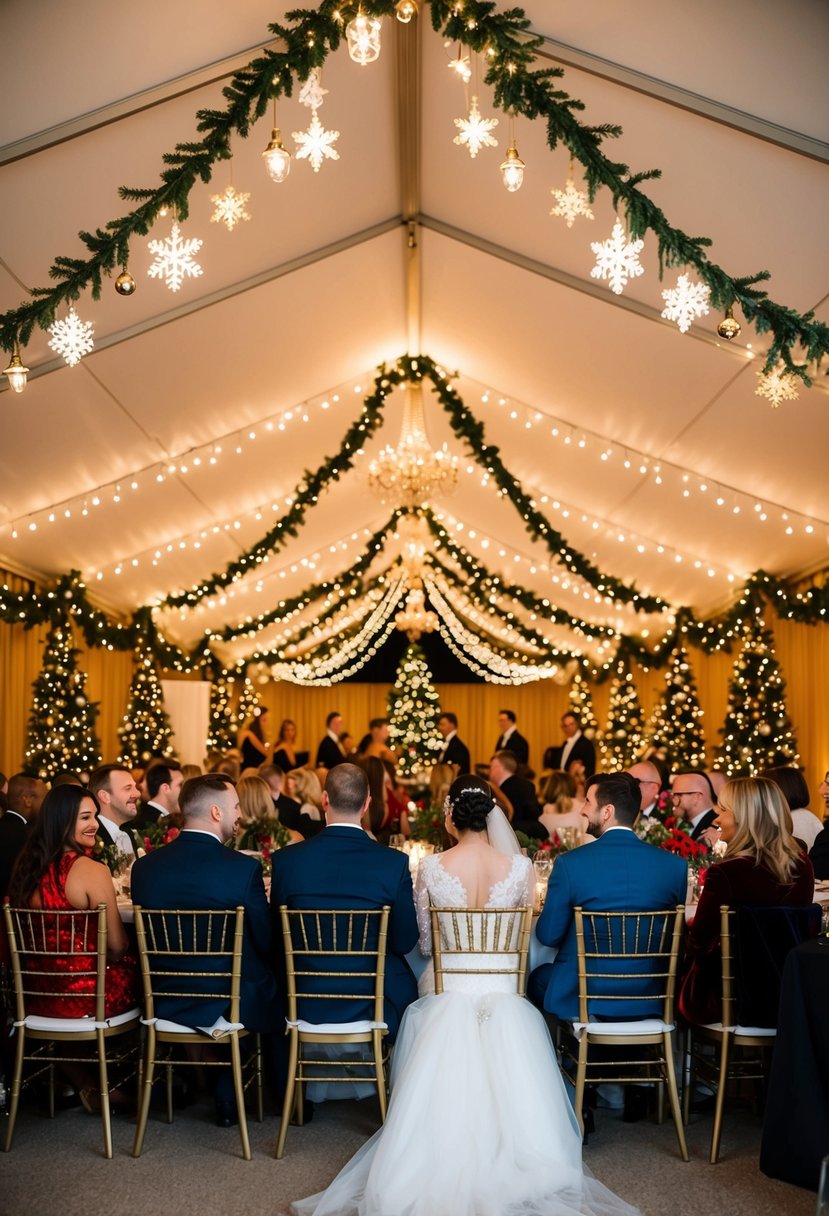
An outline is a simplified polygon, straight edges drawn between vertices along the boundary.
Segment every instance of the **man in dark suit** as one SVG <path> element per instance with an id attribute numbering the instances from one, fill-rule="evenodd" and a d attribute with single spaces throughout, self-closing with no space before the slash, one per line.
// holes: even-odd
<path id="1" fill-rule="evenodd" d="M 442 712 L 438 720 L 437 727 L 444 739 L 444 745 L 437 762 L 457 765 L 459 776 L 471 772 L 470 751 L 457 735 L 458 721 L 456 714 L 449 712 Z"/>
<path id="2" fill-rule="evenodd" d="M 809 858 L 813 866 L 816 879 L 829 879 L 829 827 L 824 827 L 816 837 L 809 853 Z"/>
<path id="3" fill-rule="evenodd" d="M 540 1008 L 564 1020 L 574 1021 L 578 1016 L 577 942 L 573 909 L 579 905 L 587 911 L 666 910 L 686 901 L 687 863 L 677 856 L 649 845 L 634 835 L 632 829 L 640 810 L 639 786 L 628 773 L 601 774 L 588 786 L 585 810 L 595 842 L 560 855 L 556 860 L 543 909 L 536 930 L 540 943 L 559 948 L 554 962 L 540 966 L 532 972 L 528 986 L 528 997 Z M 629 1017 L 624 1003 L 601 1002 L 603 1017 Z M 623 960 L 622 964 L 609 963 L 608 972 L 628 969 L 631 960 Z M 654 1008 L 654 1016 L 659 1016 L 660 1006 Z"/>
<path id="4" fill-rule="evenodd" d="M 131 886 L 134 903 L 148 909 L 172 910 L 245 909 L 239 1016 L 247 1030 L 262 1032 L 266 1065 L 272 1060 L 273 1046 L 267 1039 L 280 1026 L 276 982 L 271 966 L 271 920 L 259 861 L 225 847 L 235 836 L 241 807 L 234 786 L 217 774 L 190 778 L 182 787 L 179 803 L 185 826 L 176 840 L 139 858 L 132 869 Z M 209 1027 L 228 1014 L 229 1003 L 220 997 L 210 1002 L 188 998 L 187 991 L 211 991 L 210 977 L 193 977 L 176 983 L 183 995 L 160 997 L 156 1003 L 156 1016 L 190 1027 Z M 216 1093 L 217 1121 L 225 1127 L 235 1120 L 231 1099 L 230 1069 L 218 1079 Z M 216 986 L 226 988 L 224 976 Z M 209 960 L 203 960 L 205 969 L 209 969 Z"/>
<path id="5" fill-rule="evenodd" d="M 0 820 L 0 904 L 7 893 L 12 870 L 27 837 L 30 824 L 39 809 L 45 795 L 45 785 L 41 779 L 19 772 L 10 778 L 6 797 L 7 809 Z"/>
<path id="6" fill-rule="evenodd" d="M 551 767 L 567 771 L 572 761 L 577 760 L 582 762 L 586 778 L 592 776 L 596 769 L 595 746 L 582 732 L 580 719 L 571 710 L 562 715 L 561 724 L 564 740 L 560 748 L 549 748 Z"/>
<path id="7" fill-rule="evenodd" d="M 671 793 L 674 809 L 678 817 L 690 823 L 690 838 L 695 841 L 705 840 L 707 831 L 717 818 L 717 812 L 713 806 L 713 792 L 708 779 L 704 772 L 684 772 L 676 775 L 671 788 Z"/>
<path id="8" fill-rule="evenodd" d="M 278 970 L 284 971 L 284 958 L 281 954 L 280 904 L 294 909 L 373 909 L 391 906 L 385 969 L 385 1019 L 393 1040 L 404 1010 L 417 996 L 417 983 L 405 957 L 419 939 L 407 856 L 371 841 L 360 825 L 370 803 L 368 783 L 364 770 L 345 762 L 328 774 L 323 794 L 323 805 L 327 826 L 319 836 L 273 854 L 271 909 L 274 920 Z M 366 1017 L 365 1000 L 356 997 L 353 1010 L 342 1002 L 319 999 L 305 1016 L 316 1023 Z"/>
<path id="9" fill-rule="evenodd" d="M 129 769 L 121 764 L 109 764 L 100 766 L 91 774 L 88 787 L 98 801 L 100 809 L 98 817 L 99 824 L 97 837 L 104 844 L 115 844 L 125 857 L 135 860 L 139 848 L 143 847 L 143 838 L 135 827 L 139 796 L 139 790 Z"/>
<path id="10" fill-rule="evenodd" d="M 518 773 L 518 760 L 509 749 L 495 753 L 490 762 L 490 780 L 498 786 L 513 808 L 512 826 L 515 831 L 539 839 L 546 839 L 548 834 L 543 825 L 539 822 L 542 811 L 532 782 Z"/>
<path id="11" fill-rule="evenodd" d="M 499 724 L 501 733 L 495 746 L 495 751 L 508 750 L 513 753 L 522 769 L 527 767 L 529 763 L 529 745 L 527 740 L 517 729 L 516 724 L 517 720 L 516 715 L 512 710 L 504 709 L 499 712 Z"/>
<path id="12" fill-rule="evenodd" d="M 320 742 L 317 751 L 315 764 L 317 768 L 323 768 L 330 771 L 345 759 L 342 747 L 338 738 L 343 730 L 342 717 L 338 711 L 332 711 L 326 717 L 326 734 Z"/>
<path id="13" fill-rule="evenodd" d="M 290 830 L 298 831 L 305 839 L 324 830 L 324 822 L 312 819 L 309 814 L 301 812 L 301 803 L 284 792 L 285 772 L 275 764 L 264 764 L 259 767 L 259 774 L 269 787 L 274 806 L 280 823 Z"/>
<path id="14" fill-rule="evenodd" d="M 136 829 L 140 832 L 144 829 L 173 816 L 172 823 L 178 826 L 179 796 L 183 780 L 181 766 L 178 761 L 170 759 L 160 759 L 151 761 L 146 770 L 143 781 L 148 795 L 147 801 L 141 804 L 135 822 Z"/>

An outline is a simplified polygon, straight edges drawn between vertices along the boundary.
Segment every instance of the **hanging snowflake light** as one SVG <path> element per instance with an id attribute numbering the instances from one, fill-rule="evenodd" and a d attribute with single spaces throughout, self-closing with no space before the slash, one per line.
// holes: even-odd
<path id="1" fill-rule="evenodd" d="M 475 158 L 482 147 L 497 147 L 497 140 L 492 137 L 490 133 L 498 124 L 499 119 L 486 119 L 481 116 L 478 106 L 478 98 L 473 95 L 468 118 L 464 119 L 457 118 L 453 121 L 459 132 L 452 141 L 457 145 L 467 147 L 471 158 Z"/>
<path id="2" fill-rule="evenodd" d="M 195 260 L 194 256 L 204 243 L 198 238 L 181 239 L 179 224 L 174 220 L 170 236 L 164 240 L 152 240 L 148 242 L 148 248 L 155 258 L 148 271 L 149 278 L 164 278 L 165 283 L 171 291 L 178 291 L 185 277 L 200 277 L 203 272 L 201 267 Z"/>
<path id="3" fill-rule="evenodd" d="M 48 344 L 50 348 L 63 357 L 68 366 L 75 366 L 80 362 L 81 358 L 93 349 L 93 338 L 94 328 L 92 322 L 81 321 L 72 305 L 65 319 L 55 321 L 49 330 L 52 337 Z"/>
<path id="4" fill-rule="evenodd" d="M 345 30 L 349 54 L 352 60 L 360 65 L 365 66 L 375 61 L 379 56 L 381 48 L 380 32 L 382 23 L 378 17 L 366 15 L 360 8 L 355 18 L 347 25 Z"/>
<path id="5" fill-rule="evenodd" d="M 663 318 L 676 322 L 681 333 L 686 333 L 695 319 L 709 313 L 710 288 L 702 283 L 690 281 L 687 275 L 683 273 L 678 278 L 675 288 L 666 290 L 661 293 L 666 305 L 661 314 Z"/>
<path id="6" fill-rule="evenodd" d="M 315 110 L 320 107 L 329 91 L 321 86 L 321 71 L 318 67 L 312 71 L 299 92 L 298 99 L 301 104 Z"/>
<path id="7" fill-rule="evenodd" d="M 250 193 L 238 193 L 231 183 L 223 193 L 211 196 L 211 201 L 214 205 L 214 212 L 210 219 L 212 223 L 224 223 L 228 231 L 232 231 L 236 224 L 243 220 L 247 221 L 251 218 L 244 205 L 250 200 Z"/>
<path id="8" fill-rule="evenodd" d="M 550 212 L 551 216 L 564 218 L 568 228 L 572 228 L 575 219 L 581 216 L 587 219 L 593 220 L 594 216 L 590 206 L 587 193 L 576 188 L 573 177 L 573 163 L 571 159 L 567 180 L 564 190 L 552 189 L 551 192 L 557 204 Z"/>
<path id="9" fill-rule="evenodd" d="M 784 366 L 778 365 L 767 373 L 760 372 L 756 373 L 760 382 L 755 390 L 755 394 L 768 399 L 773 408 L 777 408 L 782 401 L 790 401 L 797 400 L 799 396 L 796 385 L 798 380 Z"/>
<path id="10" fill-rule="evenodd" d="M 630 278 L 638 277 L 644 273 L 644 269 L 639 262 L 638 256 L 644 246 L 644 241 L 640 239 L 629 241 L 623 226 L 617 217 L 610 238 L 603 242 L 591 242 L 591 248 L 597 258 L 596 264 L 591 270 L 591 277 L 598 279 L 607 279 L 614 294 L 621 294 Z"/>
<path id="11" fill-rule="evenodd" d="M 307 131 L 291 133 L 297 145 L 296 159 L 308 159 L 314 171 L 318 172 L 324 159 L 339 160 L 339 154 L 333 146 L 334 142 L 339 138 L 339 131 L 326 131 L 319 120 L 315 109 Z"/>

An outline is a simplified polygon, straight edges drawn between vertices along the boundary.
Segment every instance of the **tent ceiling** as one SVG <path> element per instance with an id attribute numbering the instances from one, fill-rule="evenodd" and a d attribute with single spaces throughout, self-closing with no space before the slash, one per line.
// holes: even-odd
<path id="1" fill-rule="evenodd" d="M 325 64 L 323 123 L 340 131 L 339 158 L 316 173 L 298 163 L 282 188 L 266 179 L 260 156 L 270 131 L 269 117 L 234 147 L 233 184 L 251 194 L 251 220 L 228 233 L 210 220 L 210 197 L 230 181 L 227 163 L 193 193 L 185 234 L 201 236 L 203 275 L 174 294 L 147 277 L 147 242 L 135 242 L 129 263 L 140 289 L 124 301 L 107 286 L 99 303 L 82 297 L 77 311 L 95 324 L 96 350 L 72 370 L 61 365 L 38 330 L 23 355 L 33 374 L 24 396 L 5 393 L 0 472 L 0 562 L 46 576 L 80 567 L 104 604 L 124 613 L 220 570 L 272 526 L 303 473 L 334 454 L 380 364 L 415 346 L 460 375 L 455 385 L 511 469 L 571 543 L 611 574 L 701 612 L 718 606 L 759 566 L 785 576 L 826 565 L 829 531 L 826 480 L 827 393 L 825 379 L 776 411 L 753 393 L 762 341 L 748 326 L 733 346 L 719 341 L 711 315 L 684 336 L 660 318 L 661 290 L 653 237 L 645 242 L 644 273 L 619 298 L 590 277 L 590 242 L 610 235 L 612 201 L 600 193 L 593 223 L 552 220 L 550 188 L 565 183 L 567 152 L 548 152 L 543 126 L 518 119 L 516 137 L 528 170 L 523 190 L 508 195 L 497 177 L 508 125 L 500 114 L 499 147 L 472 159 L 451 141 L 466 96 L 446 67 L 448 51 L 423 17 L 408 29 L 386 21 L 380 61 L 361 70 L 341 51 Z M 826 224 L 829 92 L 822 52 L 829 38 L 829 10 L 817 0 L 702 3 L 683 9 L 640 0 L 622 13 L 606 0 L 568 8 L 535 0 L 525 6 L 534 30 L 549 38 L 545 53 L 569 62 L 563 87 L 586 102 L 586 120 L 624 126 L 611 154 L 638 169 L 660 167 L 664 177 L 646 187 L 674 225 L 714 238 L 714 258 L 736 276 L 768 267 L 773 299 L 828 320 L 829 231 Z M 164 152 L 193 135 L 197 108 L 221 104 L 221 72 L 242 65 L 289 6 L 250 0 L 199 5 L 149 0 L 138 11 L 90 0 L 57 7 L 42 0 L 7 0 L 5 18 L 21 51 L 6 60 L 0 123 L 0 310 L 10 309 L 45 278 L 54 255 L 78 252 L 77 234 L 122 212 L 117 186 L 153 184 Z M 365 469 L 372 452 L 397 438 L 402 394 L 356 467 L 309 515 L 306 528 L 267 566 L 197 613 L 163 615 L 164 629 L 185 643 L 347 568 L 390 511 L 367 493 Z M 455 439 L 436 404 L 426 404 L 430 436 L 463 456 L 459 490 L 434 508 L 460 542 L 494 570 L 587 616 L 639 629 L 630 612 L 608 614 L 577 584 L 566 588 L 509 503 L 499 500 Z M 404 198 L 417 202 L 417 292 L 408 283 Z M 399 74 L 394 43 L 420 38 L 420 87 Z M 296 96 L 278 106 L 285 142 L 309 120 Z M 493 112 L 483 86 L 480 108 Z"/>

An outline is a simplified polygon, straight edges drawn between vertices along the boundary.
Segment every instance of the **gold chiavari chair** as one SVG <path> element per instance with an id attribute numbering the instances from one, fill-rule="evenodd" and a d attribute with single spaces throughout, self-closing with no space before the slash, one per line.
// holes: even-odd
<path id="1" fill-rule="evenodd" d="M 499 909 L 431 907 L 431 917 L 435 994 L 444 993 L 446 977 L 481 975 L 503 977 L 514 976 L 516 994 L 524 996 L 532 910 L 531 906 Z"/>
<path id="2" fill-rule="evenodd" d="M 172 1085 L 173 1045 L 229 1045 L 243 1158 L 252 1159 L 245 1110 L 245 1090 L 251 1083 L 255 1086 L 258 1122 L 264 1121 L 260 1035 L 252 1035 L 253 1046 L 246 1081 L 239 1041 L 249 1033 L 240 1021 L 240 992 L 244 922 L 244 907 L 224 910 L 155 910 L 135 906 L 134 915 L 146 1010 L 142 1021 L 147 1028 L 141 1096 L 132 1156 L 140 1156 L 145 1135 L 156 1065 L 161 1064 L 166 1068 L 167 1123 L 173 1120 Z M 166 998 L 183 999 L 195 1003 L 222 1000 L 229 1003 L 228 1017 L 196 1030 L 156 1016 L 156 1003 Z M 175 1067 L 188 1066 L 227 1067 L 224 1060 L 205 1058 L 197 1059 L 175 1059 Z"/>
<path id="3" fill-rule="evenodd" d="M 816 935 L 820 925 L 820 910 L 818 906 L 745 908 L 738 911 L 721 905 L 721 979 L 722 1021 L 710 1024 L 688 1023 L 688 1067 L 683 1099 L 684 1121 L 688 1123 L 691 1097 L 698 1077 L 715 1089 L 716 1096 L 709 1163 L 716 1164 L 719 1158 L 726 1092 L 729 1081 L 765 1082 L 775 1038 L 780 977 L 787 952 L 807 937 Z M 743 920 L 751 924 L 753 937 L 759 934 L 762 944 L 760 951 L 745 951 L 747 925 L 743 924 L 743 936 L 737 932 Z M 744 975 L 742 999 L 738 1001 L 738 979 L 741 969 Z M 763 993 L 760 1000 L 752 999 L 752 990 Z M 748 1024 L 755 1018 L 766 1025 Z M 741 946 L 746 953 L 741 961 Z M 713 1046 L 713 1052 L 704 1049 Z"/>
<path id="4" fill-rule="evenodd" d="M 561 1065 L 563 1073 L 575 1088 L 575 1111 L 581 1121 L 586 1083 L 654 1083 L 666 1087 L 682 1159 L 689 1160 L 679 1102 L 673 1052 L 675 1020 L 676 975 L 686 909 L 681 904 L 674 909 L 660 911 L 588 912 L 579 907 L 574 908 L 578 954 L 579 1021 L 561 1024 Z M 602 1052 L 599 1058 L 590 1059 L 590 1046 L 636 1049 L 626 1057 L 618 1052 Z M 615 1016 L 620 1004 L 630 1013 L 622 1019 Z M 603 1011 L 612 1007 L 615 1013 L 602 1020 Z M 659 1015 L 651 1012 L 658 1005 Z"/>
<path id="5" fill-rule="evenodd" d="M 107 909 L 103 902 L 96 909 L 78 910 L 31 909 L 11 907 L 7 898 L 3 910 L 10 953 L 14 1003 L 14 1059 L 10 1096 L 9 1117 L 4 1146 L 5 1152 L 11 1150 L 26 1062 L 35 1064 L 33 1078 L 47 1072 L 49 1084 L 49 1115 L 54 1118 L 54 1065 L 60 1063 L 89 1063 L 90 1056 L 69 1052 L 70 1043 L 95 1043 L 97 1057 L 105 1158 L 113 1156 L 107 1056 L 107 1042 L 136 1031 L 140 1012 L 138 1007 L 106 1019 Z M 53 1007 L 78 998 L 77 990 L 71 992 L 68 986 L 84 978 L 94 983 L 94 1015 L 88 1017 L 42 1016 L 30 1010 L 40 1000 L 47 1000 Z M 128 1054 L 125 1050 L 116 1059 L 121 1063 Z M 65 1047 L 58 1055 L 56 1045 Z"/>
<path id="6" fill-rule="evenodd" d="M 289 1039 L 288 1077 L 275 1156 L 281 1159 L 292 1114 L 299 1125 L 303 1122 L 303 1085 L 308 1081 L 351 1084 L 356 1080 L 369 1081 L 376 1086 L 382 1122 L 386 1117 L 388 1052 L 384 1042 L 389 1030 L 384 1020 L 385 955 L 390 908 L 363 910 L 296 910 L 280 905 L 284 945 L 288 1009 L 286 1028 Z M 353 1014 L 355 1004 L 365 1006 L 363 1019 L 322 1023 L 308 1020 L 300 1015 L 311 1015 L 320 1000 Z M 332 1045 L 364 1044 L 364 1059 L 327 1050 Z"/>

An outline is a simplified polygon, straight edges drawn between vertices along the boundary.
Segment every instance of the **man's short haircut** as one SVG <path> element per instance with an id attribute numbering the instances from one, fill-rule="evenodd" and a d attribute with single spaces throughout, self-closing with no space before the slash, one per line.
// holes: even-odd
<path id="1" fill-rule="evenodd" d="M 506 716 L 513 724 L 517 721 L 516 714 L 511 710 L 507 709 L 503 709 L 498 712 L 502 715 Z"/>
<path id="2" fill-rule="evenodd" d="M 330 729 L 332 722 L 336 719 L 341 717 L 341 712 L 336 710 L 329 713 L 326 718 L 326 729 Z"/>
<path id="3" fill-rule="evenodd" d="M 159 760 L 151 762 L 146 770 L 144 778 L 150 799 L 155 798 L 163 784 L 172 784 L 172 772 L 181 772 L 181 765 L 177 760 Z"/>
<path id="4" fill-rule="evenodd" d="M 112 763 L 99 766 L 93 771 L 88 782 L 88 789 L 97 797 L 102 789 L 111 792 L 111 777 L 114 772 L 124 772 L 132 776 L 132 769 L 125 763 Z"/>
<path id="5" fill-rule="evenodd" d="M 208 811 L 211 805 L 215 804 L 218 796 L 234 788 L 235 783 L 228 780 L 225 775 L 209 774 L 188 779 L 182 786 L 179 797 L 179 808 L 185 819 L 202 818 Z"/>
<path id="6" fill-rule="evenodd" d="M 596 805 L 601 808 L 609 804 L 613 805 L 617 822 L 623 826 L 632 827 L 640 813 L 640 788 L 638 782 L 630 774 L 623 772 L 600 774 L 593 783 L 596 788 Z"/>
<path id="7" fill-rule="evenodd" d="M 447 720 L 455 730 L 458 726 L 458 719 L 456 714 L 446 711 L 440 713 L 439 717 Z"/>
<path id="8" fill-rule="evenodd" d="M 369 723 L 369 730 L 372 731 L 388 724 L 388 719 L 384 717 L 372 719 Z"/>
<path id="9" fill-rule="evenodd" d="M 354 764 L 343 762 L 331 769 L 326 777 L 324 789 L 332 809 L 336 813 L 356 815 L 360 812 L 369 795 L 369 787 L 367 775 L 363 769 Z"/>
<path id="10" fill-rule="evenodd" d="M 25 773 L 16 773 L 9 780 L 6 798 L 9 809 L 17 809 L 20 803 L 25 798 L 36 796 L 36 788 L 39 778 Z"/>
<path id="11" fill-rule="evenodd" d="M 503 767 L 511 774 L 516 774 L 519 762 L 515 754 L 508 749 L 501 749 L 494 754 L 493 759 L 499 760 Z"/>
<path id="12" fill-rule="evenodd" d="M 274 779 L 280 783 L 284 783 L 285 774 L 283 769 L 272 763 L 267 762 L 259 766 L 258 771 L 259 776 L 265 780 Z"/>
<path id="13" fill-rule="evenodd" d="M 681 777 L 693 777 L 702 779 L 706 786 L 707 790 L 711 797 L 712 805 L 717 801 L 712 783 L 706 771 L 699 769 L 686 769 L 678 772 L 674 774 L 674 778 Z"/>
<path id="14" fill-rule="evenodd" d="M 578 714 L 571 710 L 565 710 L 562 715 L 561 720 L 563 721 L 568 718 L 573 720 L 580 729 L 581 725 L 581 720 Z"/>

